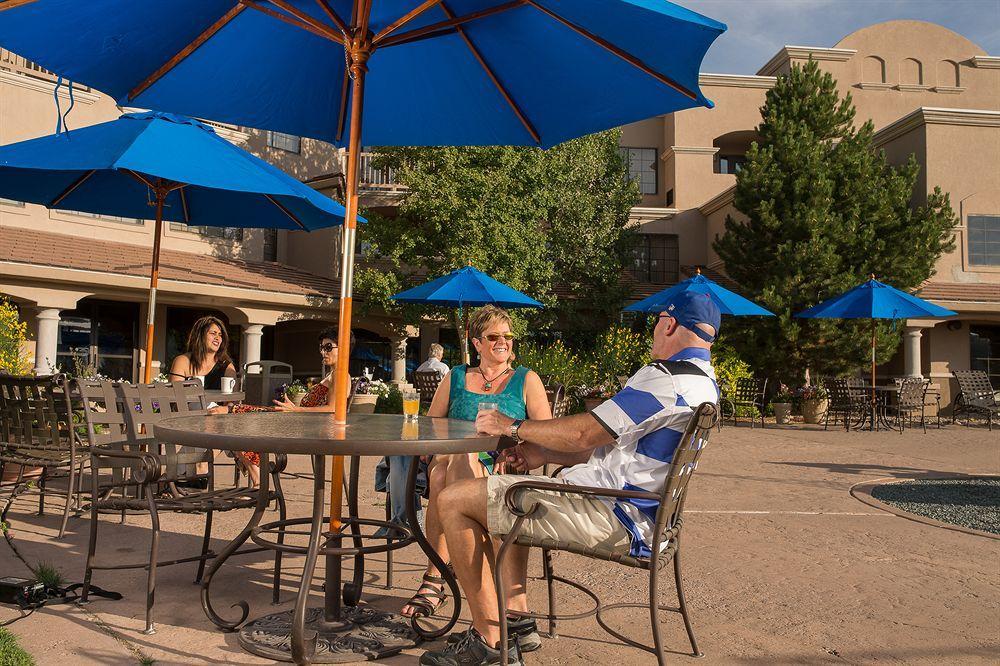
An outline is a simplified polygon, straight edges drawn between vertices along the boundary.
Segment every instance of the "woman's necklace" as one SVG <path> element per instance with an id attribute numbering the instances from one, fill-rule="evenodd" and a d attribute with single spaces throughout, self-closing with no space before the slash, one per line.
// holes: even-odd
<path id="1" fill-rule="evenodd" d="M 510 371 L 510 367 L 508 367 L 498 374 L 492 378 L 487 378 L 481 366 L 478 369 L 484 380 L 484 385 L 483 387 L 486 392 L 491 392 L 493 383 L 505 375 Z"/>

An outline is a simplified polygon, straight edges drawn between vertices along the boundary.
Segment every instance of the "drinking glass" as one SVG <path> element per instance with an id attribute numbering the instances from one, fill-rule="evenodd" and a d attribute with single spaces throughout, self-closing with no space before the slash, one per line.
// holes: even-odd
<path id="1" fill-rule="evenodd" d="M 406 421 L 414 421 L 418 419 L 420 397 L 418 392 L 414 391 L 407 391 L 403 393 L 403 413 Z"/>
<path id="2" fill-rule="evenodd" d="M 495 410 L 499 410 L 499 404 L 496 402 L 480 402 L 478 405 L 478 410 L 479 412 Z"/>

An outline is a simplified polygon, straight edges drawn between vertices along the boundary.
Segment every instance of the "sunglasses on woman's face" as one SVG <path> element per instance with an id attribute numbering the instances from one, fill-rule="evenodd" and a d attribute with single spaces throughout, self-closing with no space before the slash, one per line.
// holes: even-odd
<path id="1" fill-rule="evenodd" d="M 502 334 L 488 334 L 480 337 L 480 339 L 484 339 L 490 342 L 496 342 L 503 339 L 509 342 L 515 339 L 514 333 L 508 333 Z"/>
<path id="2" fill-rule="evenodd" d="M 336 349 L 338 345 L 331 343 L 320 344 L 319 348 L 322 353 L 329 353 Z"/>

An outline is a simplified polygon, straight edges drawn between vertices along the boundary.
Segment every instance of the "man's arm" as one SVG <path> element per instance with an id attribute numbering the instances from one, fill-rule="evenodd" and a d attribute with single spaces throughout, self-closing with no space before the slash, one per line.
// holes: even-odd
<path id="1" fill-rule="evenodd" d="M 594 449 L 611 443 L 614 439 L 609 431 L 591 414 L 585 413 L 555 419 L 543 420 L 527 420 L 521 424 L 518 434 L 522 439 L 545 449 L 560 457 L 566 454 L 577 455 L 576 462 L 581 454 L 589 455 Z M 496 411 L 480 412 L 476 421 L 477 431 L 493 435 L 509 435 L 512 419 Z M 560 463 L 558 459 L 549 462 Z"/>

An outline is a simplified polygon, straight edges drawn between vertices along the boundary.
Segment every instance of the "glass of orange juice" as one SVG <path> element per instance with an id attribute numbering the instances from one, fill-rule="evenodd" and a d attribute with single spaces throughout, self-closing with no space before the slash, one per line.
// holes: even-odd
<path id="1" fill-rule="evenodd" d="M 403 393 L 403 413 L 406 421 L 417 421 L 419 410 L 419 393 L 415 391 L 407 391 Z"/>

